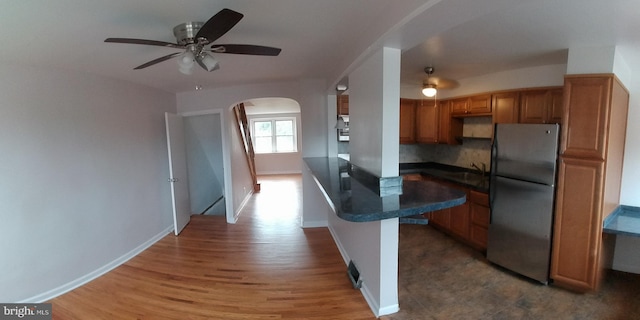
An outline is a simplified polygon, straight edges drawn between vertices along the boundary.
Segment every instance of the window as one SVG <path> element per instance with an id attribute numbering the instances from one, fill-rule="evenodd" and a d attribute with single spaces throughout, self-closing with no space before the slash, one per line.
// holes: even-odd
<path id="1" fill-rule="evenodd" d="M 270 153 L 293 152 L 297 152 L 295 118 L 276 118 L 272 119 L 255 119 L 251 121 L 253 131 L 252 133 L 254 148 L 255 153 Z"/>

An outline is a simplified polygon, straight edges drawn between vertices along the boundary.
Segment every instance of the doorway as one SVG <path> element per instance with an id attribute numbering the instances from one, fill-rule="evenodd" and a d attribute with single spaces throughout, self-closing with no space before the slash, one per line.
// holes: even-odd
<path id="1" fill-rule="evenodd" d="M 226 200 L 229 195 L 229 175 L 227 161 L 225 154 L 226 150 L 223 110 L 209 110 L 207 111 L 183 113 L 185 144 L 185 149 L 187 164 L 187 175 L 189 191 L 191 214 L 219 215 L 226 216 L 230 211 L 231 202 Z"/>

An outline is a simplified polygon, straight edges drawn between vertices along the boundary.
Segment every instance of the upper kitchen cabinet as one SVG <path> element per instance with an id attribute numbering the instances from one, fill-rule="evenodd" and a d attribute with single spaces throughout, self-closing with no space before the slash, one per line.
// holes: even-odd
<path id="1" fill-rule="evenodd" d="M 562 119 L 563 89 L 561 88 L 553 88 L 549 89 L 524 90 L 520 93 L 520 114 L 519 123 L 561 123 Z"/>
<path id="2" fill-rule="evenodd" d="M 349 113 L 349 96 L 347 95 L 338 95 L 337 98 L 337 114 L 340 115 L 348 115 Z"/>
<path id="3" fill-rule="evenodd" d="M 416 100 L 400 98 L 400 121 L 399 128 L 400 126 L 399 139 L 401 144 L 411 144 L 416 143 Z"/>
<path id="4" fill-rule="evenodd" d="M 458 118 L 452 118 L 450 111 L 451 103 L 447 100 L 436 101 L 427 99 L 423 100 L 406 99 L 402 98 L 400 102 L 400 144 L 407 144 L 419 143 L 424 144 L 449 144 L 453 145 L 461 143 L 455 138 L 462 136 L 463 124 L 462 119 Z"/>
<path id="5" fill-rule="evenodd" d="M 451 145 L 460 144 L 460 141 L 455 138 L 462 136 L 463 128 L 463 123 L 462 119 L 458 118 L 451 118 L 451 105 L 450 101 L 446 100 L 438 101 L 438 115 L 439 119 L 438 140 L 437 142 L 440 144 L 449 144 Z"/>
<path id="6" fill-rule="evenodd" d="M 451 102 L 451 112 L 452 116 L 471 116 L 486 115 L 490 116 L 492 111 L 491 98 L 491 94 L 483 94 L 468 97 L 452 99 Z"/>
<path id="7" fill-rule="evenodd" d="M 493 114 L 493 123 L 518 123 L 519 103 L 519 98 L 520 94 L 516 91 L 511 91 L 507 92 L 494 93 L 492 96 Z"/>
<path id="8" fill-rule="evenodd" d="M 551 97 L 550 101 L 551 100 L 547 115 L 548 117 L 549 123 L 558 123 L 558 124 L 562 123 L 563 110 L 564 96 L 564 92 L 563 88 L 558 88 L 556 89 L 552 89 L 549 93 Z"/>
<path id="9" fill-rule="evenodd" d="M 569 76 L 565 77 L 564 116 L 564 124 L 562 132 L 561 154 L 567 156 L 588 158 L 605 160 L 606 156 L 607 144 L 610 140 L 610 127 L 626 127 L 626 112 L 628 104 L 628 94 L 626 90 L 613 76 L 586 76 Z M 624 109 L 624 117 L 612 118 L 620 109 Z M 625 141 L 623 135 L 620 140 Z"/>
<path id="10" fill-rule="evenodd" d="M 466 98 L 462 98 L 452 99 L 450 102 L 451 114 L 454 115 L 462 115 L 467 114 L 468 109 L 469 99 L 465 97 Z"/>
<path id="11" fill-rule="evenodd" d="M 438 132 L 439 128 L 438 121 L 439 120 L 438 113 L 437 102 L 430 100 L 418 100 L 416 107 L 416 142 L 421 143 L 438 143 Z"/>

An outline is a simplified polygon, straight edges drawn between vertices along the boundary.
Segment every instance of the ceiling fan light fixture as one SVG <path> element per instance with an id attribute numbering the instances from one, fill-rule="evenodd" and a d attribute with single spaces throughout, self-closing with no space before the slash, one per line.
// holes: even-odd
<path id="1" fill-rule="evenodd" d="M 423 87 L 422 91 L 423 95 L 427 97 L 433 97 L 437 94 L 437 90 L 435 85 L 431 84 L 427 84 Z"/>
<path id="2" fill-rule="evenodd" d="M 193 73 L 194 59 L 195 57 L 193 53 L 189 50 L 177 60 L 179 67 L 179 71 L 185 75 L 189 75 Z"/>
<path id="3" fill-rule="evenodd" d="M 429 79 L 430 75 L 434 73 L 434 68 L 430 66 L 424 68 L 424 72 L 427 74 L 427 78 L 423 84 L 423 87 L 422 92 L 424 96 L 429 97 L 434 97 L 437 93 L 436 85 L 431 83 L 429 83 Z"/>
<path id="4" fill-rule="evenodd" d="M 196 62 L 205 70 L 209 72 L 219 69 L 219 64 L 217 60 L 211 55 L 205 52 L 203 52 L 196 57 Z"/>

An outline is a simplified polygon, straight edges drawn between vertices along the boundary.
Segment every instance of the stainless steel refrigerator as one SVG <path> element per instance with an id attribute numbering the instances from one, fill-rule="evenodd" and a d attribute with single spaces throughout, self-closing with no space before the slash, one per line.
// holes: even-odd
<path id="1" fill-rule="evenodd" d="M 557 163 L 559 127 L 557 124 L 496 124 L 491 155 L 490 195 L 491 217 L 488 232 L 487 260 L 523 275 L 546 284 L 549 277 Z"/>

